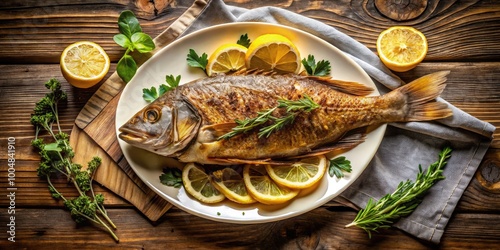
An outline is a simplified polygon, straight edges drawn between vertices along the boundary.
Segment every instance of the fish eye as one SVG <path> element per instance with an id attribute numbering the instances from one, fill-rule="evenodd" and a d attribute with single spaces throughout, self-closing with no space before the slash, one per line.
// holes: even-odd
<path id="1" fill-rule="evenodd" d="M 160 114 L 158 110 L 153 108 L 149 109 L 144 112 L 144 119 L 149 122 L 152 123 L 153 123 L 157 122 L 160 118 Z"/>

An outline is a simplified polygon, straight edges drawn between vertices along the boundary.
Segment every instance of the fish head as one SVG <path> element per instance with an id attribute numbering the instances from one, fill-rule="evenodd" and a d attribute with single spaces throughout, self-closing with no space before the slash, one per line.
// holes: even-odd
<path id="1" fill-rule="evenodd" d="M 176 156 L 189 145 L 192 139 L 196 137 L 201 121 L 199 114 L 192 107 L 189 103 L 183 100 L 178 100 L 167 103 L 155 102 L 150 104 L 137 113 L 119 128 L 119 138 L 128 143 L 134 146 L 145 149 L 160 155 L 169 156 Z"/>

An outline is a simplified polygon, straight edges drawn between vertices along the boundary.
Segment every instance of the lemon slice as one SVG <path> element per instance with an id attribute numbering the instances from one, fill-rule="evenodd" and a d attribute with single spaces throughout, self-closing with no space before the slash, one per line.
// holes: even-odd
<path id="1" fill-rule="evenodd" d="M 226 73 L 232 71 L 236 71 L 241 69 L 245 67 L 245 59 L 247 48 L 241 45 L 237 44 L 224 44 L 216 49 L 211 55 L 208 61 L 206 68 L 208 76 L 218 73 Z"/>
<path id="2" fill-rule="evenodd" d="M 206 174 L 204 169 L 200 166 L 193 163 L 188 163 L 184 168 L 182 172 L 182 179 L 186 192 L 198 200 L 205 203 L 216 203 L 221 201 L 225 199 L 225 196 L 221 193 L 214 187 L 210 181 L 210 176 Z"/>
<path id="3" fill-rule="evenodd" d="M 243 172 L 243 177 L 245 185 L 248 191 L 253 197 L 255 199 L 261 203 L 266 204 L 279 204 L 284 203 L 294 198 L 300 191 L 296 189 L 292 189 L 279 185 L 272 180 L 267 173 L 265 166 L 261 165 L 245 165 Z"/>
<path id="4" fill-rule="evenodd" d="M 288 165 L 275 165 L 277 166 L 266 165 L 267 172 L 272 179 L 279 184 L 291 188 L 298 189 L 302 189 L 310 187 L 317 183 L 323 177 L 327 167 L 327 162 L 325 156 L 321 155 L 302 159 L 292 164 Z"/>
<path id="5" fill-rule="evenodd" d="M 110 64 L 110 59 L 102 47 L 95 43 L 87 41 L 81 41 L 72 44 L 65 48 L 60 57 L 60 65 L 62 73 L 65 79 L 72 85 L 79 88 L 88 88 L 93 86 L 102 80 L 106 75 L 109 70 Z"/>
<path id="6" fill-rule="evenodd" d="M 248 193 L 242 177 L 237 171 L 231 168 L 227 167 L 226 168 L 219 170 L 213 172 L 212 184 L 222 193 L 229 199 L 237 203 L 244 204 L 249 204 L 257 202 Z"/>
<path id="7" fill-rule="evenodd" d="M 397 72 L 404 72 L 414 68 L 425 58 L 428 48 L 427 40 L 423 33 L 414 28 L 405 26 L 394 26 L 380 33 L 376 45 L 379 56 L 382 62 L 390 69 Z"/>
<path id="8" fill-rule="evenodd" d="M 280 73 L 298 73 L 300 69 L 301 65 L 300 53 L 294 44 L 286 37 L 278 34 L 266 34 L 258 37 L 252 42 L 247 51 L 246 56 L 246 65 L 248 69 L 261 69 L 267 71 L 274 71 Z"/>

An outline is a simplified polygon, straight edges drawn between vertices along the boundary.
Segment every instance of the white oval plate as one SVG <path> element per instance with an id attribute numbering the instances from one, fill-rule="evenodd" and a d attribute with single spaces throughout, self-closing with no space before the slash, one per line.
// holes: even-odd
<path id="1" fill-rule="evenodd" d="M 200 55 L 204 53 L 210 54 L 220 45 L 226 43 L 235 43 L 241 35 L 247 33 L 249 38 L 253 40 L 260 35 L 270 33 L 277 33 L 288 37 L 298 48 L 303 59 L 310 54 L 315 56 L 316 61 L 323 60 L 330 61 L 332 69 L 331 74 L 332 78 L 359 82 L 375 88 L 374 84 L 364 70 L 334 46 L 310 34 L 297 29 L 279 25 L 263 23 L 231 23 L 209 27 L 185 36 L 175 41 L 162 49 L 141 66 L 134 77 L 124 89 L 118 104 L 116 115 L 116 127 L 118 135 L 118 128 L 137 112 L 147 105 L 142 96 L 142 88 L 157 87 L 164 82 L 166 75 L 181 75 L 181 84 L 207 76 L 201 69 L 188 67 L 186 59 L 189 49 L 193 49 Z M 162 173 L 162 167 L 176 167 L 183 168 L 181 164 L 172 159 L 160 156 L 132 146 L 119 139 L 119 144 L 127 160 L 133 169 L 142 180 L 159 195 L 181 209 L 192 214 L 217 221 L 236 223 L 259 223 L 280 220 L 302 214 L 322 205 L 338 195 L 344 190 L 359 176 L 369 163 L 377 150 L 387 126 L 383 125 L 375 129 L 368 134 L 365 142 L 343 155 L 351 161 L 352 171 L 343 178 L 339 179 L 326 174 L 317 188 L 308 192 L 303 192 L 289 203 L 274 206 L 256 204 L 248 205 L 240 205 L 227 201 L 211 205 L 201 203 L 188 195 L 183 188 L 178 189 L 161 184 L 159 177 Z M 379 95 L 378 91 L 374 91 L 373 95 Z"/>

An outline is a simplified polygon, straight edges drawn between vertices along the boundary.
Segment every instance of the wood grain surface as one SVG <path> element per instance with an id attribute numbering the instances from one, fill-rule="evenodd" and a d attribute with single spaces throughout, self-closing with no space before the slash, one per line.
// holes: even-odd
<path id="1" fill-rule="evenodd" d="M 106 78 L 111 76 L 124 50 L 114 43 L 112 38 L 117 32 L 117 17 L 122 10 L 131 9 L 138 17 L 145 32 L 155 37 L 163 31 L 192 4 L 193 0 L 164 1 L 160 0 L 111 1 L 97 0 L 90 1 L 48 0 L 44 1 L 26 0 L 0 2 L 0 106 L 0 197 L 0 222 L 4 225 L 9 221 L 7 191 L 7 138 L 14 137 L 16 144 L 16 243 L 7 242 L 6 225 L 0 241 L 0 249 L 58 249 L 63 248 L 94 249 L 98 248 L 121 249 L 184 249 L 188 248 L 285 249 L 496 249 L 500 243 L 500 192 L 500 36 L 500 2 L 471 0 L 428 1 L 425 9 L 420 15 L 405 21 L 397 21 L 386 16 L 376 8 L 374 0 L 352 1 L 329 1 L 227 0 L 225 3 L 245 8 L 276 6 L 322 21 L 357 39 L 375 52 L 375 40 L 381 31 L 393 25 L 411 25 L 421 30 L 429 39 L 429 52 L 423 63 L 413 70 L 398 74 L 404 80 L 410 80 L 437 70 L 452 70 L 442 98 L 472 115 L 497 127 L 492 145 L 460 201 L 447 227 L 441 243 L 434 245 L 421 241 L 396 229 L 384 230 L 369 239 L 363 230 L 343 227 L 355 217 L 355 210 L 339 198 L 306 214 L 280 222 L 252 225 L 239 225 L 214 222 L 191 215 L 177 208 L 172 208 L 154 223 L 128 202 L 104 186 L 96 185 L 96 191 L 103 193 L 111 217 L 118 226 L 117 233 L 121 240 L 118 245 L 103 231 L 92 226 L 76 226 L 61 203 L 51 198 L 46 183 L 36 175 L 39 157 L 29 144 L 35 132 L 29 120 L 34 104 L 47 93 L 42 83 L 53 77 L 60 79 L 69 97 L 68 102 L 61 106 L 61 124 L 64 131 L 70 134 L 78 114 L 100 85 L 87 89 L 72 88 L 63 78 L 58 65 L 60 53 L 68 44 L 81 40 L 91 40 L 103 46 L 113 63 Z M 76 196 L 76 191 L 61 178 L 55 181 L 56 187 L 70 196 Z"/>

